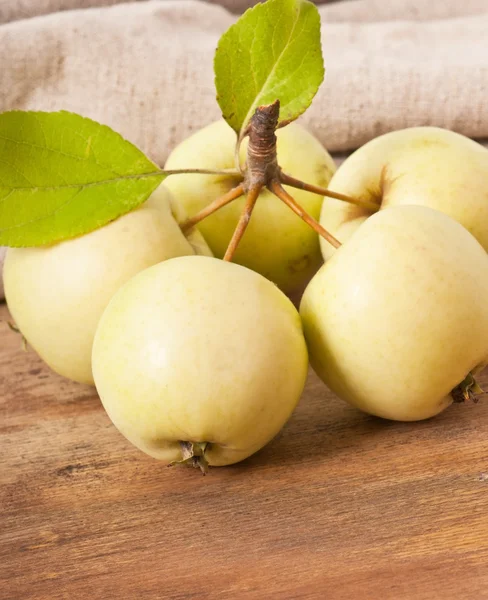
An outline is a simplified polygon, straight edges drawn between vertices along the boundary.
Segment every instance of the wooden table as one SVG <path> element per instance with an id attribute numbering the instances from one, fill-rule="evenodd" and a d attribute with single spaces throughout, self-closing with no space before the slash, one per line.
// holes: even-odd
<path id="1" fill-rule="evenodd" d="M 0 568 L 0 599 L 5 600 L 56 599 L 83 600 L 285 599 L 480 600 L 488 596 L 488 400 L 477 405 L 455 405 L 435 419 L 415 424 L 392 423 L 366 416 L 339 401 L 311 373 L 302 402 L 284 431 L 266 448 L 240 465 L 212 470 L 205 478 L 191 468 L 168 468 L 134 449 L 112 426 L 92 388 L 71 383 L 51 373 L 32 352 L 21 351 L 19 337 L 0 322 L 0 398 L 1 414 L 0 479 L 1 483 Z M 0 320 L 9 318 L 5 306 L 0 306 Z"/>

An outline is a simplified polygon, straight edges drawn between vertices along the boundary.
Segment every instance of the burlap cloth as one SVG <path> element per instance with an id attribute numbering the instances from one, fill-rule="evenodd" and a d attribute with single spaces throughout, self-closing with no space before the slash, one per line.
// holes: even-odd
<path id="1" fill-rule="evenodd" d="M 162 165 L 171 149 L 191 132 L 219 117 L 213 81 L 213 55 L 219 35 L 237 18 L 228 9 L 238 12 L 255 1 L 243 0 L 198 1 L 194 0 L 169 0 L 129 2 L 113 0 L 0 0 L 0 111 L 12 109 L 71 110 L 106 123 L 146 151 L 157 162 Z M 325 81 L 310 109 L 302 120 L 331 152 L 346 152 L 385 132 L 413 125 L 431 124 L 449 128 L 478 139 L 488 138 L 488 0 L 349 0 L 319 6 L 323 25 L 323 47 L 327 71 Z"/>

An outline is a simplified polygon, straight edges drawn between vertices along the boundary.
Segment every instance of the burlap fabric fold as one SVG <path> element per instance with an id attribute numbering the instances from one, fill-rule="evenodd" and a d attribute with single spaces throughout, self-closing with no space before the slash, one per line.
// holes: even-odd
<path id="1" fill-rule="evenodd" d="M 0 112 L 12 109 L 71 110 L 106 123 L 135 143 L 161 165 L 173 147 L 192 132 L 220 116 L 215 100 L 212 61 L 219 35 L 237 18 L 234 13 L 255 2 L 224 0 L 209 2 L 193 0 L 170 0 L 127 2 L 112 0 L 0 0 Z M 407 126 L 430 124 L 446 127 L 478 139 L 488 138 L 488 2 L 484 0 L 352 0 L 319 6 L 323 24 L 323 47 L 327 70 L 326 79 L 313 104 L 302 120 L 331 152 L 346 152 L 385 132 Z"/>

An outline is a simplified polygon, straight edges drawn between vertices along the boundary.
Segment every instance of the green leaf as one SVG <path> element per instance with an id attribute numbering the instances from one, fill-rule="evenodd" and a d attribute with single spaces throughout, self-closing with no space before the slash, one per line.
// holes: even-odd
<path id="1" fill-rule="evenodd" d="M 295 119 L 307 109 L 324 79 L 324 70 L 320 34 L 320 16 L 314 4 L 305 0 L 269 0 L 247 11 L 220 39 L 214 61 L 217 98 L 225 119 L 237 133 L 244 129 L 258 106 L 270 104 L 279 98 L 281 104 L 280 121 L 290 121 Z"/>
<path id="2" fill-rule="evenodd" d="M 89 232 L 102 226 L 133 209 L 146 200 L 165 177 L 158 167 L 137 148 L 108 127 L 78 115 L 62 111 L 53 113 L 12 111 L 0 114 L 0 245 L 13 246 L 37 246 L 56 242 Z"/>

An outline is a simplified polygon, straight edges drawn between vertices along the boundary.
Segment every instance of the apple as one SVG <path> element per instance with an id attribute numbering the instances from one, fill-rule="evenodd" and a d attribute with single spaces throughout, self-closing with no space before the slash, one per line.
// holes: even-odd
<path id="1" fill-rule="evenodd" d="M 93 370 L 97 389 L 108 415 L 123 435 L 137 447 L 151 456 L 169 463 L 185 459 L 185 448 L 205 448 L 205 458 L 210 465 L 221 466 L 241 461 L 261 448 L 277 434 L 290 416 L 302 393 L 308 371 L 308 358 L 299 315 L 292 303 L 276 286 L 260 275 L 240 265 L 202 256 L 189 256 L 173 259 L 149 268 L 135 276 L 114 295 L 100 321 L 93 346 Z"/>
<path id="2" fill-rule="evenodd" d="M 471 373 L 477 372 L 488 360 L 488 254 L 472 235 L 458 223 L 441 212 L 426 207 L 411 205 L 387 208 L 370 217 L 317 273 L 305 291 L 300 308 L 312 366 L 320 377 L 339 397 L 367 413 L 394 420 L 411 421 L 433 417 L 453 401 L 452 392 Z"/>
<path id="3" fill-rule="evenodd" d="M 205 252 L 205 244 L 198 232 L 193 232 L 188 240 L 183 235 L 171 211 L 182 214 L 165 188 L 161 185 L 142 206 L 105 226 L 86 235 L 49 246 L 30 248 L 10 248 L 7 253 L 4 271 L 5 292 L 10 313 L 29 344 L 54 371 L 74 381 L 92 384 L 91 355 L 93 340 L 98 322 L 104 309 L 115 292 L 136 273 L 158 262 L 177 256 Z"/>
<path id="4" fill-rule="evenodd" d="M 385 134 L 369 142 L 348 157 L 338 169 L 328 186 L 330 190 L 377 203 L 380 208 L 409 204 L 424 205 L 444 212 L 459 222 L 474 235 L 488 252 L 488 150 L 472 140 L 449 130 L 433 127 L 414 127 Z M 341 201 L 327 198 L 323 204 L 320 220 L 322 226 L 342 242 L 346 241 L 351 235 L 371 214 L 367 209 L 362 209 Z M 326 261 L 335 252 L 333 247 L 321 240 L 322 253 Z"/>
<path id="5" fill-rule="evenodd" d="M 234 261 L 258 272 L 275 283 L 287 294 L 301 290 L 322 263 L 318 235 L 267 189 L 260 194 L 249 224 L 234 257 Z M 335 169 L 332 158 L 313 135 L 295 122 L 277 131 L 277 143 L 278 161 L 284 172 L 315 185 L 326 187 Z M 204 128 L 185 140 L 173 150 L 165 165 L 166 169 L 202 168 L 221 169 L 231 169 L 235 167 L 234 152 L 237 135 L 223 119 Z M 214 175 L 177 174 L 169 176 L 165 183 L 182 204 L 188 215 L 192 216 L 237 185 L 241 180 L 230 176 Z M 216 258 L 223 258 L 244 206 L 245 198 L 240 198 L 208 217 L 198 225 Z M 309 192 L 288 188 L 289 192 L 312 217 L 318 220 L 323 198 Z M 247 139 L 242 147 L 241 159 L 244 163 L 247 145 Z"/>

